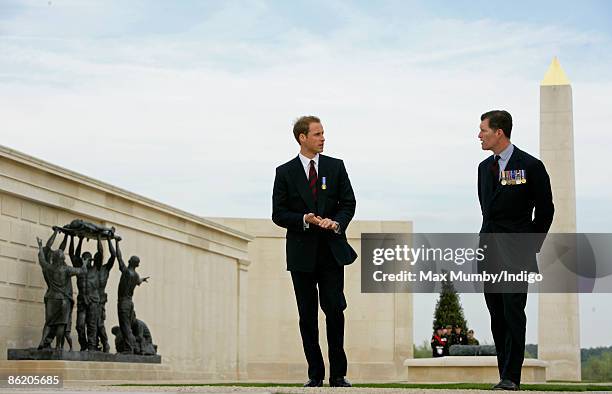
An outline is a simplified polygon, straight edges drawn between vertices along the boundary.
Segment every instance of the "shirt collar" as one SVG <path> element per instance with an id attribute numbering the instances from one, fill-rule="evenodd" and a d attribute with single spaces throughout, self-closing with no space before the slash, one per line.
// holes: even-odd
<path id="1" fill-rule="evenodd" d="M 512 154 L 514 150 L 514 146 L 513 144 L 509 144 L 503 151 L 499 153 L 500 159 L 500 160 L 505 162 L 508 161 Z"/>
<path id="2" fill-rule="evenodd" d="M 313 160 L 314 160 L 316 168 L 318 165 L 319 158 L 319 154 L 317 153 L 313 158 L 313 159 L 310 159 L 300 153 L 298 155 L 300 160 L 302 164 L 305 168 L 310 165 L 310 161 Z"/>

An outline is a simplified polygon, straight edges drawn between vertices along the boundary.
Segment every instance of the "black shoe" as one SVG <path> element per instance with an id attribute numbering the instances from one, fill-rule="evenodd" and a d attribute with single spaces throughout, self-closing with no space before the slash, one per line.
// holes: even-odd
<path id="1" fill-rule="evenodd" d="M 343 377 L 338 377 L 336 378 L 330 378 L 329 383 L 331 388 L 332 387 L 352 387 L 352 385 L 348 380 Z"/>
<path id="2" fill-rule="evenodd" d="M 501 390 L 516 391 L 520 390 L 520 385 L 516 384 L 513 382 L 507 379 L 502 379 L 497 385 L 493 386 L 493 390 Z"/>
<path id="3" fill-rule="evenodd" d="M 302 386 L 305 387 L 322 387 L 323 385 L 323 380 L 321 379 L 310 379 Z"/>

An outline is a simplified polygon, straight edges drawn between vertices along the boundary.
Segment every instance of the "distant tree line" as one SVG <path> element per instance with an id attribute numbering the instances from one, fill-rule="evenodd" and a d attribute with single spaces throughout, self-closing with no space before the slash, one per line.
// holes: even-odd
<path id="1" fill-rule="evenodd" d="M 582 379 L 586 381 L 605 382 L 612 382 L 612 346 L 608 347 L 601 347 L 585 349 L 581 349 L 581 357 Z"/>
<path id="2" fill-rule="evenodd" d="M 612 352 L 612 346 L 608 346 L 610 347 L 600 347 L 584 349 L 581 349 L 581 362 L 584 362 L 583 363 L 593 356 L 598 357 L 606 353 Z"/>

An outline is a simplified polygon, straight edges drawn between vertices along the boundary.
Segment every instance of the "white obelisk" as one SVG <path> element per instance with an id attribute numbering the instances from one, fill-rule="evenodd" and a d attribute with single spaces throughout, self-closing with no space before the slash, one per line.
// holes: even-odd
<path id="1" fill-rule="evenodd" d="M 554 58 L 540 86 L 540 155 L 550 176 L 555 207 L 555 213 L 550 233 L 576 233 L 576 212 L 572 92 L 569 80 L 556 58 Z M 581 380 L 579 307 L 578 294 L 543 294 L 539 294 L 538 345 L 538 358 L 549 362 L 550 366 L 547 371 L 547 380 L 562 380 L 577 381 Z"/>

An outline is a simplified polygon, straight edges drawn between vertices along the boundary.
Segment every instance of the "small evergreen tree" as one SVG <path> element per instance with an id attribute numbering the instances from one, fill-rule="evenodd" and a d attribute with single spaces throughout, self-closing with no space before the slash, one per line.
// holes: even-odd
<path id="1" fill-rule="evenodd" d="M 466 333 L 468 329 L 459 297 L 451 281 L 448 279 L 442 283 L 442 289 L 435 308 L 433 324 L 433 330 L 440 326 L 444 326 L 448 325 L 459 326 L 463 328 L 463 332 Z"/>

